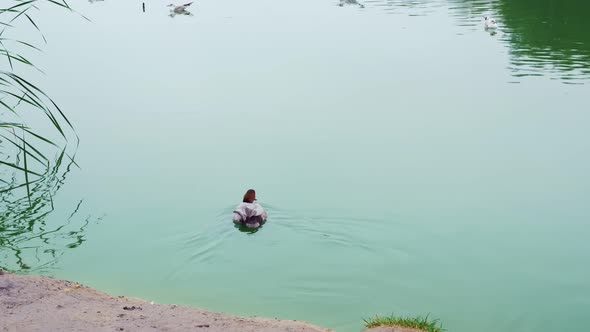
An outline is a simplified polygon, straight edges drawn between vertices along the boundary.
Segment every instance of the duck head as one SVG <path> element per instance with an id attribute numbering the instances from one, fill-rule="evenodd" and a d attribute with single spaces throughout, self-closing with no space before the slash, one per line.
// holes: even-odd
<path id="1" fill-rule="evenodd" d="M 256 202 L 256 195 L 255 190 L 251 189 L 249 189 L 245 194 L 243 198 L 243 202 L 246 203 L 253 203 L 255 200 Z"/>

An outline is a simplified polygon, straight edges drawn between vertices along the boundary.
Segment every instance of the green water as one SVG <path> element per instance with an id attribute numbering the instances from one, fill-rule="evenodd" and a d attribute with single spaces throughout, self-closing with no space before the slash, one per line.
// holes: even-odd
<path id="1" fill-rule="evenodd" d="M 93 3 L 79 2 L 71 5 L 92 21 L 53 8 L 35 14 L 48 42 L 35 60 L 47 74 L 34 77 L 68 114 L 80 139 L 75 162 L 53 195 L 26 217 L 57 231 L 37 238 L 34 232 L 4 236 L 14 248 L 0 248 L 1 266 L 19 270 L 25 262 L 30 271 L 75 280 L 111 293 L 132 295 L 162 303 L 190 304 L 230 313 L 305 320 L 341 331 L 360 331 L 362 318 L 377 314 L 428 314 L 441 319 L 447 329 L 455 332 L 536 331 L 584 331 L 590 307 L 590 176 L 590 34 L 586 23 L 590 5 L 585 1 L 363 1 L 365 8 L 354 5 L 337 6 L 338 1 L 198 1 L 190 8 L 193 15 L 168 16 L 167 1 L 149 2 L 143 14 L 140 2 L 107 0 Z M 247 188 L 254 188 L 271 218 L 257 233 L 242 233 L 231 223 L 231 212 Z M 494 16 L 500 23 L 495 33 L 483 28 L 483 15 Z"/>

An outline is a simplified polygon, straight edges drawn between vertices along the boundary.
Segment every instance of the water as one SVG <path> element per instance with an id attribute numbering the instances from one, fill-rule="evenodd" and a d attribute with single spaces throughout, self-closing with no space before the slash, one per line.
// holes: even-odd
<path id="1" fill-rule="evenodd" d="M 389 1 L 373 0 L 339 7 L 337 1 L 201 1 L 190 7 L 193 15 L 170 16 L 165 2 L 147 3 L 143 14 L 140 2 L 105 1 L 72 5 L 92 21 L 55 9 L 38 12 L 38 23 L 49 41 L 36 63 L 48 74 L 35 79 L 66 111 L 80 138 L 75 166 L 52 198 L 54 210 L 41 218 L 50 227 L 60 227 L 67 219 L 74 230 L 52 238 L 52 246 L 34 236 L 16 241 L 23 262 L 34 271 L 75 280 L 111 293 L 133 295 L 158 302 L 196 305 L 236 314 L 301 319 L 342 331 L 359 331 L 362 318 L 378 314 L 429 314 L 440 319 L 449 331 L 581 331 L 590 306 L 590 268 L 584 263 L 589 249 L 590 147 L 590 41 L 584 21 L 590 5 L 582 1 Z M 242 233 L 230 222 L 232 208 L 248 188 L 255 188 L 271 219 L 256 233 Z M 485 31 L 482 16 L 492 16 L 500 22 L 497 31 Z M 0 250 L 9 267 L 22 268 L 12 251 Z M 49 125 L 37 120 L 36 128 Z"/>

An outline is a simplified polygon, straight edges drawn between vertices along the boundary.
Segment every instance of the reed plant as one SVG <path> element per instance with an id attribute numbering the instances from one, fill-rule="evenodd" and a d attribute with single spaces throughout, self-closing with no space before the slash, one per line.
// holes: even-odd
<path id="1" fill-rule="evenodd" d="M 51 224 L 46 217 L 54 210 L 54 197 L 64 182 L 72 167 L 76 167 L 75 156 L 79 141 L 71 122 L 57 104 L 33 80 L 41 71 L 26 55 L 41 52 L 41 48 L 33 42 L 19 37 L 25 29 L 38 32 L 40 43 L 47 42 L 34 18 L 34 13 L 49 6 L 57 6 L 68 11 L 73 11 L 65 0 L 1 0 L 0 5 L 0 258 L 0 269 L 12 271 L 29 271 L 46 269 L 54 264 L 65 248 L 75 248 L 83 242 L 85 230 L 91 218 L 78 216 L 82 200 L 77 203 L 69 217 Z M 38 124 L 30 127 L 28 122 Z M 44 125 L 39 119 L 48 123 Z"/>
<path id="2" fill-rule="evenodd" d="M 31 204 L 32 186 L 43 180 L 52 173 L 52 164 L 57 156 L 63 152 L 65 157 L 73 161 L 73 154 L 65 149 L 70 137 L 74 136 L 77 147 L 78 139 L 71 123 L 59 106 L 39 87 L 29 78 L 22 76 L 21 72 L 30 72 L 31 68 L 39 72 L 43 72 L 23 53 L 31 51 L 40 53 L 41 49 L 30 41 L 18 37 L 18 31 L 26 25 L 33 27 L 41 36 L 45 43 L 46 39 L 34 19 L 33 13 L 39 10 L 39 5 L 46 3 L 72 11 L 66 0 L 4 0 L 0 9 L 0 194 L 24 188 Z M 45 132 L 27 125 L 27 118 L 32 115 L 42 115 L 50 124 L 51 132 Z"/>

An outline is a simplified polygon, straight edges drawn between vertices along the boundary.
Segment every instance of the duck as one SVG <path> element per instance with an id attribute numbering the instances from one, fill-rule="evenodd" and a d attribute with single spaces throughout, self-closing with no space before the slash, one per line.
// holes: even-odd
<path id="1" fill-rule="evenodd" d="M 256 202 L 256 193 L 254 189 L 249 189 L 245 194 L 241 203 L 237 206 L 233 212 L 232 221 L 237 224 L 241 224 L 249 228 L 255 229 L 259 227 L 266 222 L 268 216 L 266 211 L 261 205 Z"/>
<path id="2" fill-rule="evenodd" d="M 180 5 L 170 4 L 166 7 L 173 7 L 173 11 L 178 13 L 181 12 L 185 11 L 193 2 L 189 2 L 191 3 L 187 3 Z"/>
<path id="3" fill-rule="evenodd" d="M 365 6 L 357 1 L 358 0 L 340 0 L 338 6 L 343 7 L 345 5 L 356 5 L 360 7 L 361 8 L 365 8 Z"/>
<path id="4" fill-rule="evenodd" d="M 486 16 L 485 18 L 484 16 L 484 25 L 486 29 L 493 29 L 497 28 L 497 21 L 494 19 Z"/>

